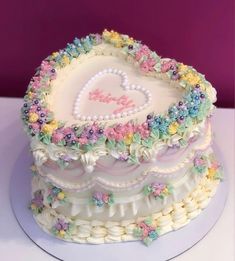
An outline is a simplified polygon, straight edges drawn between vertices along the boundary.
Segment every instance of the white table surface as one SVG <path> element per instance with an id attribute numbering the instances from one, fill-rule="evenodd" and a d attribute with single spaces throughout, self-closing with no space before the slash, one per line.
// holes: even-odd
<path id="1" fill-rule="evenodd" d="M 0 261 L 51 261 L 56 260 L 38 247 L 26 236 L 19 226 L 12 212 L 9 197 L 9 188 L 10 180 L 15 160 L 23 148 L 16 143 L 19 138 L 25 141 L 21 144 L 27 144 L 28 139 L 23 132 L 19 114 L 20 108 L 22 104 L 22 99 L 10 98 L 0 98 L 0 117 L 1 121 L 0 126 L 0 195 Z M 213 118 L 213 128 L 215 135 L 215 140 L 223 156 L 223 166 L 229 179 L 229 190 L 228 199 L 223 214 L 213 229 L 197 244 L 192 248 L 178 257 L 174 258 L 174 261 L 205 261 L 209 260 L 214 261 L 235 261 L 235 255 L 235 170 L 234 166 L 235 158 L 234 150 L 235 146 L 234 138 L 235 128 L 235 110 L 231 109 L 217 109 Z"/>

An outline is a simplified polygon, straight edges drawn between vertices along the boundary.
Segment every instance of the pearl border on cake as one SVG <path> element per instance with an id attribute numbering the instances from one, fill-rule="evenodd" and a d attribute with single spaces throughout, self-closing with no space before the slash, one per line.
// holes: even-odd
<path id="1" fill-rule="evenodd" d="M 152 100 L 152 95 L 149 90 L 146 89 L 140 85 L 130 84 L 128 82 L 128 77 L 126 73 L 119 69 L 111 68 L 107 68 L 103 70 L 98 72 L 87 81 L 85 85 L 81 88 L 81 90 L 78 94 L 74 104 L 73 114 L 77 120 L 87 121 L 106 120 L 111 120 L 115 119 L 124 118 L 132 115 L 147 108 L 150 104 Z M 146 102 L 142 105 L 135 108 L 121 113 L 106 115 L 93 115 L 84 116 L 86 115 L 81 115 L 79 111 L 79 107 L 81 98 L 85 91 L 90 88 L 92 83 L 96 80 L 102 77 L 107 74 L 111 74 L 120 76 L 121 80 L 121 86 L 125 90 L 135 90 L 141 92 L 145 97 Z"/>

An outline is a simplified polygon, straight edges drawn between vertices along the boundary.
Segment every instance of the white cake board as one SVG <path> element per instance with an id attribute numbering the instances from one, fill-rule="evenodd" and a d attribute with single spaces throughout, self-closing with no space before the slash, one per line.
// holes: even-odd
<path id="1" fill-rule="evenodd" d="M 221 215 L 224 208 L 228 192 L 228 182 L 226 176 L 220 184 L 215 195 L 212 199 L 207 208 L 202 211 L 201 214 L 184 227 L 176 231 L 161 236 L 148 247 L 147 247 L 140 241 L 95 245 L 71 243 L 60 240 L 46 233 L 39 227 L 34 219 L 32 214 L 28 207 L 31 197 L 31 173 L 29 169 L 32 163 L 32 159 L 30 155 L 28 145 L 19 156 L 16 162 L 11 179 L 10 193 L 12 209 L 19 224 L 28 237 L 38 246 L 49 254 L 60 260 L 90 260 L 94 259 L 97 261 L 115 261 L 124 260 L 147 261 L 151 260 L 158 261 L 169 260 L 179 255 L 189 249 L 202 239 L 213 227 Z M 215 152 L 220 162 L 223 162 L 222 157 L 217 148 Z"/>

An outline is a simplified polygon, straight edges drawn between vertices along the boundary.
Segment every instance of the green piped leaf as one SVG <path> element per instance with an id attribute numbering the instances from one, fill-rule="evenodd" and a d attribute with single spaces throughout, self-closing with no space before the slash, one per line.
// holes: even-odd
<path id="1" fill-rule="evenodd" d="M 126 150 L 126 146 L 124 142 L 125 141 L 118 141 L 116 144 L 116 148 L 121 151 L 125 151 Z"/>
<path id="2" fill-rule="evenodd" d="M 141 137 L 139 133 L 135 133 L 133 136 L 133 142 L 139 144 L 141 144 Z"/>
<path id="3" fill-rule="evenodd" d="M 115 148 L 116 143 L 115 140 L 108 140 L 106 144 L 108 149 L 112 150 L 116 149 Z"/>
<path id="4" fill-rule="evenodd" d="M 47 145 L 51 143 L 51 135 L 49 134 L 45 134 L 40 137 L 40 138 L 43 143 Z"/>
<path id="5" fill-rule="evenodd" d="M 152 129 L 151 134 L 152 135 L 149 135 L 155 139 L 159 139 L 159 130 L 157 128 L 153 128 L 155 129 Z"/>
<path id="6" fill-rule="evenodd" d="M 88 152 L 92 150 L 94 146 L 93 144 L 85 144 L 83 147 L 85 152 Z"/>
<path id="7" fill-rule="evenodd" d="M 134 155 L 131 154 L 129 157 L 128 162 L 134 164 L 139 164 L 139 162 L 138 158 Z"/>
<path id="8" fill-rule="evenodd" d="M 152 148 L 153 143 L 153 139 L 150 137 L 144 140 L 142 140 L 142 145 L 147 147 L 148 148 Z"/>

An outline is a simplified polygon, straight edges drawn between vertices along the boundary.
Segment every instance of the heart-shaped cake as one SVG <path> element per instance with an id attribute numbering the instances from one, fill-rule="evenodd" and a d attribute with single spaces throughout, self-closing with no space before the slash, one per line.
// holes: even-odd
<path id="1" fill-rule="evenodd" d="M 204 76 L 191 67 L 171 59 L 162 58 L 143 44 L 126 35 L 105 30 L 102 35 L 93 34 L 81 39 L 76 39 L 64 49 L 49 56 L 44 60 L 29 84 L 22 109 L 22 118 L 25 128 L 31 139 L 31 149 L 34 157 L 31 208 L 35 218 L 44 230 L 62 239 L 79 243 L 91 243 L 95 244 L 137 240 L 141 239 L 147 245 L 162 235 L 186 225 L 191 219 L 195 218 L 208 203 L 220 182 L 221 176 L 220 167 L 211 148 L 212 136 L 210 120 L 216 98 L 215 90 Z"/>

